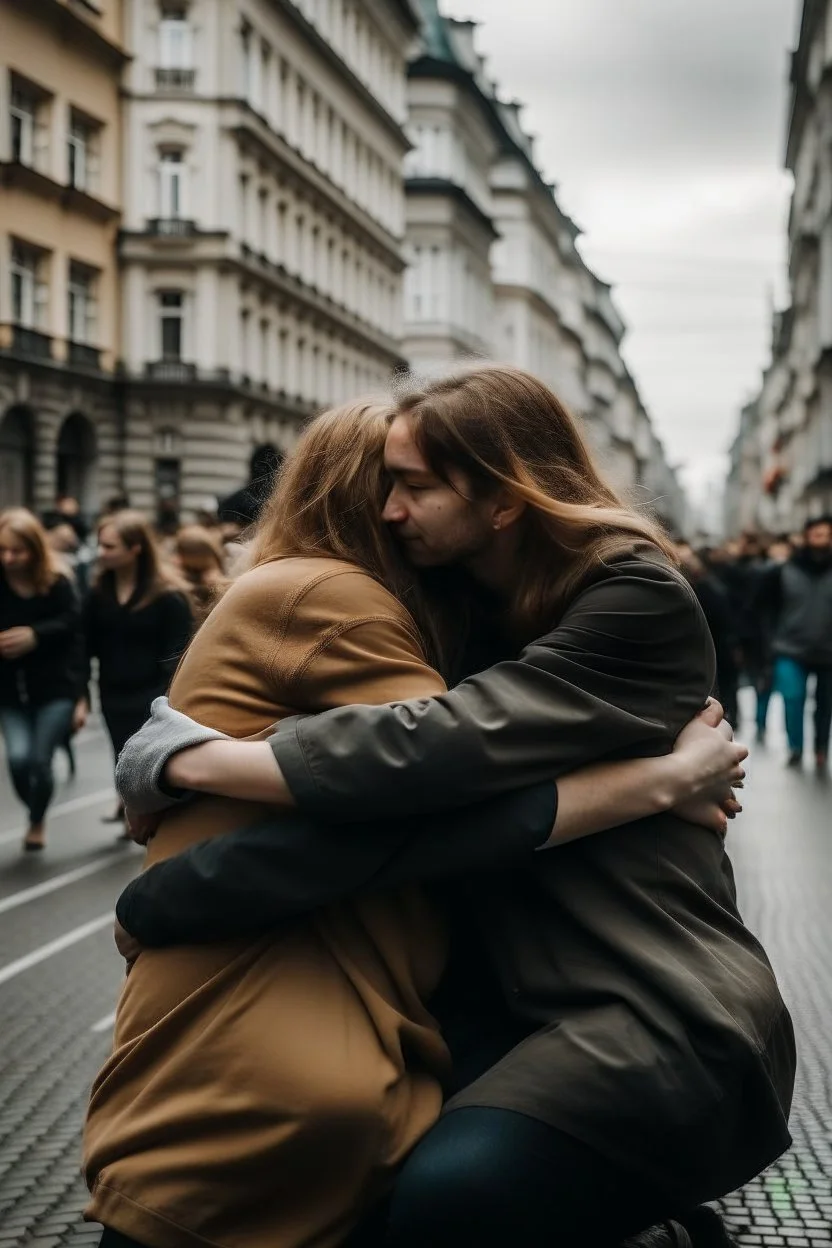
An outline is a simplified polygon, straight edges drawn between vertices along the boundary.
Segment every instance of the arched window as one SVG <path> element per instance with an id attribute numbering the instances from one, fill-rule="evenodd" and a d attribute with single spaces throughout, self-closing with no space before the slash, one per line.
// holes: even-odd
<path id="1" fill-rule="evenodd" d="M 24 406 L 16 406 L 9 409 L 0 421 L 0 506 L 31 506 L 33 502 L 34 438 L 34 420 L 32 412 Z"/>
<path id="2" fill-rule="evenodd" d="M 56 486 L 58 495 L 66 495 L 76 498 L 84 512 L 92 511 L 95 503 L 95 474 L 97 459 L 97 441 L 93 425 L 83 414 L 76 412 L 66 417 L 60 430 L 57 444 L 56 467 Z"/>

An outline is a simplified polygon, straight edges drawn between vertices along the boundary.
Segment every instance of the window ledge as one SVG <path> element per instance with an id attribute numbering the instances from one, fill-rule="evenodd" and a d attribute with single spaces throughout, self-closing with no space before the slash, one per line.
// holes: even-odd
<path id="1" fill-rule="evenodd" d="M 29 165 L 14 161 L 0 163 L 0 184 L 5 187 L 18 187 L 58 203 L 62 208 L 80 213 L 103 223 L 114 221 L 120 217 L 120 211 L 88 192 L 76 187 L 58 182 L 48 175 Z"/>

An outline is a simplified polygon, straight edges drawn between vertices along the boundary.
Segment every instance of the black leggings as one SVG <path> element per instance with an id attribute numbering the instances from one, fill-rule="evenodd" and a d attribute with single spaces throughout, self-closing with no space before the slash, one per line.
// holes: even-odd
<path id="1" fill-rule="evenodd" d="M 676 1202 L 638 1177 L 622 1170 L 576 1139 L 525 1115 L 509 1110 L 472 1107 L 454 1110 L 439 1120 L 407 1160 L 396 1182 L 390 1203 L 388 1224 L 368 1223 L 348 1240 L 349 1248 L 456 1248 L 462 1244 L 475 1248 L 617 1248 L 624 1238 L 673 1215 Z"/>

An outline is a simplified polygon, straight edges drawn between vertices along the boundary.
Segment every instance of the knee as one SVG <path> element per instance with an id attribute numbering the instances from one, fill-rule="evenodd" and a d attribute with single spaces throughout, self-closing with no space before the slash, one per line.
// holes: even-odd
<path id="1" fill-rule="evenodd" d="M 29 776 L 33 765 L 31 751 L 24 742 L 7 741 L 6 745 L 7 763 L 10 771 L 14 777 Z"/>
<path id="2" fill-rule="evenodd" d="M 455 1111 L 434 1128 L 411 1155 L 396 1182 L 390 1209 L 390 1245 L 394 1248 L 417 1248 L 428 1243 L 434 1248 L 446 1248 L 468 1242 L 484 1243 L 503 1242 L 503 1233 L 515 1218 L 511 1212 L 512 1170 L 499 1139 L 478 1129 L 478 1124 L 462 1122 L 467 1111 Z"/>

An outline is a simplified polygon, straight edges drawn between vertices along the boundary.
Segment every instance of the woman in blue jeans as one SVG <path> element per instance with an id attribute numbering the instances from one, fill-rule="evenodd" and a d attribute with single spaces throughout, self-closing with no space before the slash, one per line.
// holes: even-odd
<path id="1" fill-rule="evenodd" d="M 42 851 L 45 844 L 45 816 L 53 791 L 52 761 L 56 748 L 67 740 L 73 725 L 82 669 L 80 607 L 71 581 L 64 575 L 37 518 L 24 508 L 0 511 L 0 721 L 11 779 L 17 795 L 28 810 L 29 822 L 22 848 L 28 851 Z"/>

